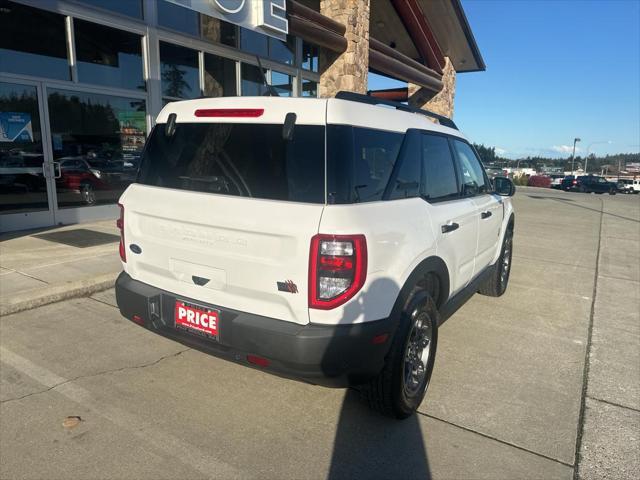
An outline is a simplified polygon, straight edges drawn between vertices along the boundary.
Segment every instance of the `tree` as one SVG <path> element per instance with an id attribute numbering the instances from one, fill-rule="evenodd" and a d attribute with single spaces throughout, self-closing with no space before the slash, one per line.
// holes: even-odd
<path id="1" fill-rule="evenodd" d="M 184 79 L 185 74 L 187 73 L 186 70 L 182 70 L 175 64 L 163 65 L 162 80 L 168 84 L 164 90 L 164 95 L 168 96 L 181 98 L 185 96 L 185 90 L 190 91 L 191 87 Z"/>

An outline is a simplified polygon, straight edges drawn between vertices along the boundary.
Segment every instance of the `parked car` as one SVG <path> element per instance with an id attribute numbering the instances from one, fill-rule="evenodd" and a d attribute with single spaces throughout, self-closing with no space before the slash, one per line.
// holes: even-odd
<path id="1" fill-rule="evenodd" d="M 527 185 L 535 187 L 548 188 L 551 186 L 551 179 L 549 176 L 541 175 L 533 175 L 528 178 Z"/>
<path id="2" fill-rule="evenodd" d="M 577 182 L 575 186 L 575 190 L 585 193 L 589 193 L 593 192 L 598 194 L 607 193 L 614 196 L 617 192 L 617 185 L 608 181 L 603 177 L 591 175 L 586 176 L 581 176 L 577 177 Z"/>
<path id="3" fill-rule="evenodd" d="M 108 173 L 93 167 L 82 157 L 63 157 L 57 161 L 57 169 L 56 187 L 59 203 L 75 203 L 80 202 L 86 205 L 93 205 L 101 201 L 112 202 L 116 200 L 124 188 L 117 179 Z"/>
<path id="4" fill-rule="evenodd" d="M 556 189 L 560 189 L 564 175 L 554 174 L 549 175 L 550 179 L 551 179 L 550 188 Z"/>
<path id="5" fill-rule="evenodd" d="M 508 287 L 515 216 L 510 197 L 516 191 L 511 180 L 497 176 L 493 188 L 472 146 L 450 119 L 404 105 L 344 92 L 331 99 L 260 97 L 210 98 L 170 103 L 163 108 L 144 151 L 138 182 L 129 186 L 120 199 L 120 254 L 123 270 L 116 283 L 116 301 L 123 316 L 150 330 L 209 353 L 284 376 L 333 387 L 357 386 L 373 407 L 392 417 L 407 418 L 423 400 L 434 365 L 439 325 L 476 292 L 500 297 Z"/>
<path id="6" fill-rule="evenodd" d="M 560 183 L 560 189 L 567 191 L 569 191 L 575 189 L 577 185 L 577 178 L 573 175 L 568 175 L 563 178 Z"/>
<path id="7" fill-rule="evenodd" d="M 619 193 L 630 194 L 636 194 L 640 193 L 640 180 L 628 179 L 619 179 L 617 182 L 617 190 Z"/>

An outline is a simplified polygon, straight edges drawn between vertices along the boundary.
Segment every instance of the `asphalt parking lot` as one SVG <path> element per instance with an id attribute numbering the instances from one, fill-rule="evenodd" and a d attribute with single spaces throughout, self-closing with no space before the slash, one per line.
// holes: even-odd
<path id="1" fill-rule="evenodd" d="M 522 187 L 514 198 L 517 216 L 512 276 L 508 292 L 498 300 L 477 295 L 442 326 L 432 384 L 418 415 L 400 423 L 367 411 L 354 392 L 328 389 L 283 379 L 212 357 L 154 335 L 119 317 L 112 290 L 3 317 L 0 321 L 0 477 L 5 478 L 276 478 L 434 478 L 438 479 L 481 478 L 636 478 L 640 459 L 640 196 L 585 195 Z"/>

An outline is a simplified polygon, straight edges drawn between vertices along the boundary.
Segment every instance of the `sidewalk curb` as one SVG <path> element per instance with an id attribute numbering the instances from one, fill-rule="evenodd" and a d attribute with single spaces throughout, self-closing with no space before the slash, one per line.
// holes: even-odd
<path id="1" fill-rule="evenodd" d="M 120 272 L 99 275 L 94 278 L 72 282 L 67 282 L 61 285 L 54 285 L 36 292 L 27 292 L 17 295 L 8 303 L 0 306 L 0 316 L 4 316 L 16 313 L 73 298 L 87 296 L 113 287 L 116 279 Z"/>

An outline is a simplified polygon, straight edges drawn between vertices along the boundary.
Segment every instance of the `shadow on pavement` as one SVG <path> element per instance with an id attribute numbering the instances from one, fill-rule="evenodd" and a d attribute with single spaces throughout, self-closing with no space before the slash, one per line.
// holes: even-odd
<path id="1" fill-rule="evenodd" d="M 356 391 L 348 390 L 344 398 L 337 427 L 328 479 L 332 480 L 360 478 L 365 479 L 414 479 L 431 479 L 427 455 L 417 414 L 401 421 L 385 417 L 368 409 Z"/>

